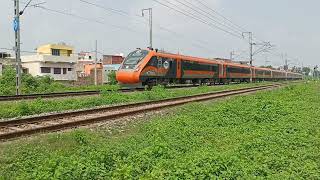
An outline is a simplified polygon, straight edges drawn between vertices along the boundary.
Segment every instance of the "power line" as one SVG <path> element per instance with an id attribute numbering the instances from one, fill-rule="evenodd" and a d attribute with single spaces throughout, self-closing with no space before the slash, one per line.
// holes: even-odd
<path id="1" fill-rule="evenodd" d="M 117 29 L 129 31 L 129 32 L 142 33 L 140 32 L 139 32 L 124 26 L 120 26 L 111 24 L 107 24 L 101 21 L 94 19 L 81 16 L 64 11 L 57 10 L 48 8 L 41 6 L 37 5 L 34 7 L 38 8 L 51 12 L 52 12 L 64 15 L 73 17 L 75 18 L 84 20 L 89 22 L 93 22 L 104 25 L 110 26 Z"/>
<path id="2" fill-rule="evenodd" d="M 84 0 L 78 0 L 80 1 L 87 4 L 103 10 L 106 11 L 113 13 L 115 13 L 119 15 L 126 16 L 132 18 L 134 17 L 137 18 L 141 19 L 143 17 L 141 16 L 135 15 L 131 15 L 131 14 L 125 11 L 117 9 L 112 8 L 108 8 L 104 6 L 91 2 Z M 175 35 L 176 36 L 178 36 L 182 38 L 186 38 L 186 36 L 180 33 L 178 33 L 162 26 L 158 25 L 157 25 L 159 29 L 163 30 L 164 31 L 168 32 Z M 192 46 L 194 46 L 198 48 L 201 47 L 201 49 L 205 49 L 210 50 L 208 49 L 207 49 L 205 45 L 201 45 L 194 43 L 192 43 Z M 145 21 L 139 21 L 145 24 L 149 24 Z M 199 42 L 197 43 L 203 44 L 203 42 L 200 42 L 200 40 L 195 40 Z M 204 43 L 206 44 L 208 43 L 206 42 Z M 211 49 L 210 51 L 212 51 Z"/>
<path id="3" fill-rule="evenodd" d="M 193 0 L 197 2 L 209 10 L 218 15 L 225 20 L 231 24 L 237 27 L 242 30 L 242 32 L 248 31 L 246 29 L 241 26 L 238 25 L 234 23 L 229 19 L 227 18 L 223 15 L 217 11 L 213 9 L 204 3 L 200 0 Z"/>
<path id="4" fill-rule="evenodd" d="M 206 21 L 201 18 L 198 17 L 192 13 L 189 13 L 183 10 L 182 10 L 176 5 L 166 0 L 165 1 L 170 4 L 176 7 L 177 8 L 174 8 L 168 5 L 157 0 L 152 0 L 155 2 L 170 9 L 175 11 L 186 16 L 195 20 L 209 26 L 210 27 L 214 29 L 218 29 L 222 31 L 240 39 L 242 39 L 242 37 L 241 36 L 228 31 L 220 27 Z"/>
<path id="5" fill-rule="evenodd" d="M 132 16 L 133 16 L 142 20 L 143 21 L 138 21 L 140 22 L 144 22 L 143 23 L 147 24 L 147 21 L 144 21 L 144 19 L 139 15 L 135 14 L 131 14 L 125 11 L 117 9 L 107 7 L 91 2 L 84 0 L 79 0 L 80 2 L 93 6 L 97 8 L 99 8 L 106 11 L 116 14 L 123 16 L 129 17 L 132 18 Z"/>
<path id="6" fill-rule="evenodd" d="M 182 0 L 187 3 L 184 3 L 179 0 L 175 0 L 175 1 L 184 6 L 192 10 L 193 11 L 198 13 L 209 19 L 214 22 L 220 25 L 221 26 L 225 27 L 230 30 L 236 33 L 240 33 L 244 32 L 231 26 L 230 28 L 230 26 L 223 23 L 216 19 L 216 17 L 211 15 L 211 14 L 200 8 L 189 2 L 185 0 Z"/>
<path id="7" fill-rule="evenodd" d="M 220 13 L 216 10 L 215 10 L 207 5 L 203 2 L 199 0 L 193 0 L 199 3 L 201 5 L 209 10 L 215 14 L 219 16 L 231 25 L 234 25 L 232 26 L 236 27 L 243 32 L 248 32 L 248 30 L 247 30 L 243 27 L 233 22 L 231 22 L 233 21 L 229 19 Z M 264 41 L 258 38 L 254 35 L 253 34 L 253 38 L 255 41 L 264 42 Z M 187 0 L 183 0 L 185 1 Z"/>

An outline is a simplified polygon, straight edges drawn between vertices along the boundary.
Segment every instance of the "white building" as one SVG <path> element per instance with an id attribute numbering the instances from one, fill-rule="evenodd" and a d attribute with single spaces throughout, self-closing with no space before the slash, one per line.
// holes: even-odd
<path id="1" fill-rule="evenodd" d="M 38 55 L 24 56 L 21 57 L 22 65 L 26 72 L 34 76 L 47 76 L 45 75 L 51 76 L 54 80 L 61 81 L 76 81 L 77 79 L 75 67 L 77 61 L 77 57 L 72 55 L 73 48 L 64 44 L 51 44 L 43 46 L 38 48 Z"/>
<path id="2" fill-rule="evenodd" d="M 73 81 L 77 80 L 75 69 L 75 65 L 77 58 L 75 57 L 49 56 L 51 55 L 33 55 L 31 56 L 23 56 L 21 57 L 22 61 L 22 65 L 24 69 L 25 68 L 27 73 L 31 74 L 33 76 L 43 76 L 47 75 L 51 76 L 54 80 L 63 81 Z"/>
<path id="3" fill-rule="evenodd" d="M 0 77 L 2 75 L 3 67 L 2 63 L 0 63 Z"/>

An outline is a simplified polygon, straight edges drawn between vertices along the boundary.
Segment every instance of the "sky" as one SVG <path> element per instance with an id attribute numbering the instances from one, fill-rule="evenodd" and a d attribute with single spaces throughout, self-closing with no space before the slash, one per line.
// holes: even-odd
<path id="1" fill-rule="evenodd" d="M 76 52 L 85 51 L 95 51 L 95 40 L 98 40 L 98 50 L 100 54 L 117 54 L 122 53 L 127 54 L 137 48 L 146 48 L 149 44 L 149 33 L 147 19 L 140 16 L 142 8 L 153 8 L 153 47 L 175 53 L 207 58 L 230 58 L 230 52 L 234 51 L 236 60 L 247 60 L 249 56 L 249 47 L 248 38 L 241 38 L 241 30 L 253 32 L 256 45 L 254 51 L 262 41 L 270 42 L 274 47 L 270 53 L 262 53 L 254 56 L 254 65 L 267 65 L 280 66 L 284 64 L 284 58 L 281 58 L 280 53 L 289 58 L 289 66 L 307 66 L 320 65 L 319 57 L 320 25 L 319 21 L 320 15 L 320 0 L 303 1 L 299 0 L 271 0 L 265 1 L 259 0 L 200 0 L 204 4 L 211 8 L 209 9 L 203 6 L 196 0 L 156 0 L 171 7 L 175 4 L 185 12 L 192 13 L 192 17 L 200 17 L 204 23 L 209 23 L 210 26 L 170 9 L 152 0 L 83 0 L 100 6 L 99 7 L 91 5 L 80 0 L 33 0 L 31 4 L 46 2 L 40 6 L 45 8 L 28 7 L 21 17 L 21 50 L 26 51 L 34 51 L 36 47 L 43 44 L 63 42 L 74 47 Z M 0 0 L 0 48 L 12 48 L 14 44 L 13 17 L 13 0 Z M 217 12 L 233 22 L 238 27 L 222 26 L 229 22 L 217 15 L 212 10 Z M 195 12 L 178 2 L 192 3 Z M 20 0 L 21 9 L 28 0 Z M 47 10 L 49 9 L 69 14 L 67 15 Z M 230 31 L 238 37 L 231 35 Z"/>

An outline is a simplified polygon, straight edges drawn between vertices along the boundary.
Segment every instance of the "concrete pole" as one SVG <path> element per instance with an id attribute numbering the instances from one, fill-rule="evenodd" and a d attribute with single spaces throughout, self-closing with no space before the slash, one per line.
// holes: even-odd
<path id="1" fill-rule="evenodd" d="M 251 70 L 250 80 L 251 84 L 253 81 L 253 69 L 252 71 L 253 63 L 253 39 L 252 32 L 249 32 L 249 37 L 250 51 L 250 72 Z"/>
<path id="2" fill-rule="evenodd" d="M 243 32 L 242 35 L 244 38 L 244 34 L 248 34 L 249 36 L 249 47 L 250 53 L 249 51 L 250 55 L 249 53 L 250 65 L 250 73 L 251 71 L 250 76 L 250 82 L 253 82 L 253 69 L 252 71 L 253 63 L 253 44 L 254 46 L 253 41 L 253 33 L 251 32 Z"/>
<path id="3" fill-rule="evenodd" d="M 94 84 L 97 85 L 97 66 L 98 56 L 97 58 L 98 54 L 97 45 L 98 47 L 97 43 L 98 44 L 96 39 L 95 44 L 95 55 L 94 70 Z"/>
<path id="4" fill-rule="evenodd" d="M 21 61 L 20 44 L 20 13 L 19 4 L 19 0 L 14 0 L 14 22 L 15 40 L 15 47 L 16 65 L 16 95 L 20 95 L 21 93 Z"/>
<path id="5" fill-rule="evenodd" d="M 149 47 L 152 48 L 153 46 L 153 17 L 152 8 L 148 8 L 146 9 L 142 9 L 142 15 L 144 18 L 144 11 L 148 11 L 149 15 L 149 42 L 150 40 L 149 44 Z"/>
<path id="6" fill-rule="evenodd" d="M 149 24 L 150 27 L 150 48 L 154 47 L 153 46 L 153 15 L 152 8 L 150 8 L 149 11 L 149 19 L 150 23 L 149 21 L 150 25 Z"/>

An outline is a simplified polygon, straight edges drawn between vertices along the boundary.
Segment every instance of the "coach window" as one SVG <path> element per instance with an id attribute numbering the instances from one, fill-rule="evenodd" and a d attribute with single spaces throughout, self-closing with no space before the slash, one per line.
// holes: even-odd
<path id="1" fill-rule="evenodd" d="M 158 57 L 158 67 L 161 68 L 162 66 L 163 58 L 162 57 Z"/>
<path id="2" fill-rule="evenodd" d="M 149 64 L 151 66 L 157 66 L 157 57 L 155 56 L 153 56 L 150 61 Z"/>

